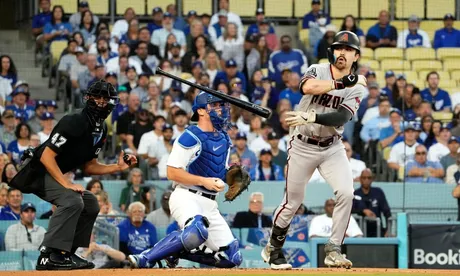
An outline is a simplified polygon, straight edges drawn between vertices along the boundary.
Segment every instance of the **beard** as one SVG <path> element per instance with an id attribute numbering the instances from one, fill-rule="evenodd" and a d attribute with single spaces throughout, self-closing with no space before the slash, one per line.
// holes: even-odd
<path id="1" fill-rule="evenodd" d="M 107 48 L 103 47 L 102 46 L 99 50 L 99 52 L 103 53 L 107 52 Z"/>

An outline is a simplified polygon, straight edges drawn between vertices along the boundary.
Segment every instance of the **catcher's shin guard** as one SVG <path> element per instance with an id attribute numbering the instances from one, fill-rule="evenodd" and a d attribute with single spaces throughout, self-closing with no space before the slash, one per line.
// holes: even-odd
<path id="1" fill-rule="evenodd" d="M 149 263 L 154 263 L 163 259 L 168 256 L 176 254 L 184 250 L 189 251 L 198 247 L 207 240 L 208 236 L 207 228 L 209 227 L 209 223 L 206 217 L 200 215 L 196 215 L 183 230 L 175 231 L 171 233 L 155 244 L 153 248 L 144 251 L 137 257 L 147 259 Z"/>

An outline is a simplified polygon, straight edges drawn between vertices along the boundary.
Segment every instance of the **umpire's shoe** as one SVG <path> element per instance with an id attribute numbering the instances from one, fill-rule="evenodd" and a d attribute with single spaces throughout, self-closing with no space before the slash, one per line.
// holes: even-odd
<path id="1" fill-rule="evenodd" d="M 49 248 L 44 246 L 40 247 L 40 255 L 37 261 L 36 270 L 68 270 L 72 269 L 72 262 L 70 256 L 69 258 L 69 253 L 60 251 L 56 249 Z"/>
<path id="2" fill-rule="evenodd" d="M 336 245 L 330 242 L 328 242 L 325 246 L 325 250 L 326 256 L 324 262 L 326 266 L 331 267 L 341 267 L 349 269 L 352 267 L 352 262 L 346 258 L 344 254 L 341 253 L 340 245 Z"/>
<path id="3" fill-rule="evenodd" d="M 96 266 L 95 265 L 94 263 L 89 261 L 74 253 L 74 254 L 71 255 L 72 267 L 71 269 L 92 269 Z"/>
<path id="4" fill-rule="evenodd" d="M 269 263 L 270 267 L 275 270 L 288 270 L 292 269 L 292 265 L 288 263 L 282 251 L 282 248 L 276 248 L 269 243 L 264 247 L 264 248 L 261 253 L 261 256 L 264 261 L 264 262 Z"/>

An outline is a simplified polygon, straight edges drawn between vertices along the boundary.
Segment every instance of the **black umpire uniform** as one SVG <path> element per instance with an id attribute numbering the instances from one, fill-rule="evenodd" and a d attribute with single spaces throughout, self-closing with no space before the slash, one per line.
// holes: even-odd
<path id="1" fill-rule="evenodd" d="M 101 150 L 106 139 L 107 131 L 104 121 L 108 116 L 115 105 L 118 98 L 114 89 L 109 83 L 101 80 L 96 82 L 90 87 L 85 95 L 86 99 L 86 106 L 81 112 L 64 116 L 54 128 L 48 140 L 24 157 L 20 170 L 10 185 L 26 193 L 34 193 L 42 199 L 57 206 L 56 210 L 50 220 L 48 229 L 40 249 L 41 254 L 37 262 L 37 270 L 59 270 L 93 268 L 94 264 L 76 255 L 75 250 L 79 247 L 88 247 L 93 226 L 99 212 L 99 206 L 96 197 L 89 191 L 78 192 L 64 186 L 53 178 L 41 161 L 42 155 L 46 148 L 51 149 L 56 155 L 55 160 L 62 174 L 79 167 L 96 158 Z M 109 101 L 106 106 L 100 107 L 93 98 L 104 99 Z"/>

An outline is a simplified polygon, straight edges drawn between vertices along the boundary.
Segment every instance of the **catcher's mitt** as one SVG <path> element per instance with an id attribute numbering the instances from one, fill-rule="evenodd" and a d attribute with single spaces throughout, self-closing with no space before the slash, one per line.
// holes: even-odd
<path id="1" fill-rule="evenodd" d="M 226 181 L 229 187 L 228 191 L 225 194 L 225 201 L 233 201 L 237 197 L 245 190 L 247 190 L 251 180 L 247 171 L 240 165 L 235 164 L 235 165 L 230 166 L 227 172 L 226 177 Z"/>

